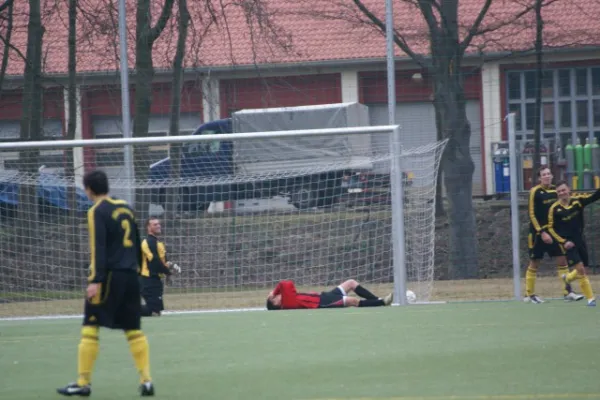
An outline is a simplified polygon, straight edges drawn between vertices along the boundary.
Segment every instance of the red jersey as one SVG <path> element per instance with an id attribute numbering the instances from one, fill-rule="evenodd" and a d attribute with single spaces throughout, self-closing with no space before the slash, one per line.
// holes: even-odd
<path id="1" fill-rule="evenodd" d="M 274 296 L 281 294 L 281 309 L 311 309 L 318 308 L 320 301 L 320 293 L 313 292 L 311 293 L 298 293 L 293 281 L 289 280 L 284 280 L 279 282 L 273 292 Z"/>

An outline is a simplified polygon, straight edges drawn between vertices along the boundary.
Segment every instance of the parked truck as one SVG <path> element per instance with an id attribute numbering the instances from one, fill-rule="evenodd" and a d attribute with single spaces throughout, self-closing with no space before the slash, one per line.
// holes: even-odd
<path id="1" fill-rule="evenodd" d="M 361 173 L 369 173 L 372 168 L 370 153 L 370 135 L 335 135 L 324 137 L 271 138 L 267 139 L 235 141 L 206 141 L 190 143 L 183 146 L 181 156 L 179 195 L 181 211 L 206 210 L 211 202 L 264 198 L 283 196 L 298 209 L 329 206 L 348 193 L 348 184 L 357 180 L 348 178 Z M 200 125 L 192 135 L 225 134 L 235 132 L 258 132 L 369 126 L 368 107 L 358 103 L 342 103 L 325 105 L 243 110 L 233 113 L 232 118 L 213 121 Z M 154 182 L 153 203 L 165 205 L 167 192 L 166 184 L 171 176 L 171 160 L 166 158 L 150 166 L 150 179 Z M 375 179 L 383 186 L 389 185 L 389 175 Z"/>

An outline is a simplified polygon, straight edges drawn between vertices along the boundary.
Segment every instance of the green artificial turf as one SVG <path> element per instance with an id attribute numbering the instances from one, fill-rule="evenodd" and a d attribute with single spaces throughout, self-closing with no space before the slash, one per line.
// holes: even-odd
<path id="1" fill-rule="evenodd" d="M 172 315 L 143 320 L 143 329 L 150 340 L 152 372 L 158 399 L 241 399 L 314 399 L 387 399 L 467 399 L 510 400 L 533 399 L 600 399 L 600 309 L 586 307 L 584 302 L 569 304 L 555 301 L 540 305 L 513 302 L 449 304 L 361 309 L 310 310 L 268 312 L 240 312 Z M 0 321 L 0 398 L 13 400 L 58 399 L 55 388 L 75 379 L 80 319 L 58 320 Z M 100 336 L 100 352 L 94 373 L 92 398 L 112 400 L 137 398 L 138 378 L 122 332 L 102 330 Z"/>

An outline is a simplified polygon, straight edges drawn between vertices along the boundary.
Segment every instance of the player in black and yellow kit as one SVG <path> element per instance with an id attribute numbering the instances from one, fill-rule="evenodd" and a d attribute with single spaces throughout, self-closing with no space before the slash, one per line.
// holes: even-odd
<path id="1" fill-rule="evenodd" d="M 93 171 L 86 174 L 83 181 L 87 196 L 95 203 L 87 213 L 91 259 L 84 311 L 84 317 L 81 340 L 78 349 L 78 381 L 57 390 L 61 394 L 67 396 L 89 396 L 91 392 L 91 380 L 93 368 L 99 349 L 99 327 L 124 330 L 141 381 L 140 390 L 141 396 L 154 396 L 154 388 L 150 376 L 149 347 L 147 339 L 141 329 L 141 307 L 138 274 L 141 257 L 141 245 L 138 229 L 133 211 L 125 201 L 112 199 L 108 196 L 109 186 L 106 174 L 101 171 Z"/>
<path id="2" fill-rule="evenodd" d="M 566 259 L 557 243 L 552 239 L 551 235 L 547 232 L 548 212 L 552 204 L 557 201 L 556 187 L 552 184 L 553 175 L 547 166 L 542 166 L 538 171 L 539 184 L 530 190 L 528 209 L 530 219 L 528 241 L 529 256 L 530 260 L 526 273 L 526 300 L 532 303 L 537 304 L 545 302 L 539 296 L 535 294 L 535 286 L 538 268 L 545 254 L 557 260 L 558 275 L 562 285 L 562 280 L 561 276 L 569 272 Z M 584 297 L 571 291 L 563 291 L 564 299 L 568 301 L 579 301 Z"/>
<path id="3" fill-rule="evenodd" d="M 582 291 L 587 299 L 589 306 L 596 306 L 595 298 L 585 269 L 588 265 L 588 258 L 587 247 L 584 236 L 584 218 L 583 211 L 586 206 L 600 199 L 600 189 L 596 190 L 592 195 L 580 198 L 575 198 L 571 196 L 569 187 L 566 181 L 562 181 L 557 184 L 556 189 L 558 197 L 558 201 L 551 206 L 548 216 L 548 231 L 558 243 L 569 264 L 574 269 L 569 273 L 565 273 L 562 277 L 565 283 L 566 291 L 570 288 L 571 281 L 578 280 Z"/>
<path id="4" fill-rule="evenodd" d="M 181 270 L 179 266 L 171 262 L 167 261 L 165 244 L 158 238 L 162 231 L 160 220 L 155 217 L 150 217 L 146 223 L 147 237 L 143 241 L 141 246 L 142 251 L 141 284 L 142 288 L 141 292 L 146 304 L 142 307 L 142 316 L 159 316 L 164 309 L 163 295 L 164 289 L 164 280 L 166 276 L 170 276 L 175 272 L 180 274 Z"/>

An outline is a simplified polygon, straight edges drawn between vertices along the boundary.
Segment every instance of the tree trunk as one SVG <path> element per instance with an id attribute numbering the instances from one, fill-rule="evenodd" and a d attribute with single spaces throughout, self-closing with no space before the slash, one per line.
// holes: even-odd
<path id="1" fill-rule="evenodd" d="M 542 95 L 543 51 L 543 22 L 541 14 L 543 0 L 536 0 L 535 6 L 536 22 L 536 32 L 535 49 L 536 57 L 535 92 L 535 111 L 534 140 L 533 172 L 532 179 L 532 187 L 536 184 L 535 180 L 537 179 L 536 171 L 540 168 L 540 152 L 542 121 Z"/>
<path id="2" fill-rule="evenodd" d="M 40 139 L 42 130 L 42 116 L 43 112 L 42 101 L 42 45 L 43 29 L 41 21 L 40 0 L 29 0 L 29 16 L 27 45 L 22 106 L 22 114 L 20 128 L 20 135 L 22 140 L 35 140 Z M 27 249 L 31 249 L 37 229 L 37 200 L 36 189 L 38 173 L 39 150 L 25 150 L 20 152 L 19 157 L 20 171 L 22 175 L 19 194 L 19 223 L 20 244 Z"/>
<path id="3" fill-rule="evenodd" d="M 443 168 L 440 166 L 438 174 L 436 181 L 436 188 L 435 217 L 442 217 L 446 215 L 444 207 L 443 184 Z M 439 142 L 444 139 L 444 135 L 441 126 L 441 119 L 439 115 L 439 108 L 435 106 L 434 102 L 434 106 L 436 117 L 436 138 Z"/>
<path id="4" fill-rule="evenodd" d="M 150 0 L 138 0 L 136 12 L 136 61 L 135 98 L 133 132 L 133 137 L 147 137 L 149 129 L 149 119 L 151 114 L 152 94 L 152 86 L 154 74 L 152 55 L 152 46 L 161 33 L 170 17 L 174 0 L 165 0 L 161 15 L 155 26 L 151 26 L 151 13 Z M 136 180 L 144 182 L 147 178 L 150 164 L 148 146 L 141 145 L 133 147 L 134 168 Z M 136 207 L 141 220 L 147 219 L 150 203 L 150 190 L 138 188 L 136 192 Z"/>
<path id="5" fill-rule="evenodd" d="M 478 251 L 475 216 L 472 201 L 472 184 L 474 169 L 474 164 L 470 154 L 469 146 L 471 131 L 470 124 L 467 118 L 466 104 L 459 63 L 453 58 L 438 57 L 441 61 L 435 65 L 435 105 L 437 110 L 436 114 L 442 131 L 449 140 L 442 159 L 442 167 L 449 209 L 450 243 L 451 252 L 450 257 L 452 267 L 448 274 L 451 279 L 469 279 L 478 277 Z"/>
<path id="6" fill-rule="evenodd" d="M 179 124 L 181 105 L 181 96 L 183 76 L 183 63 L 185 55 L 185 48 L 190 18 L 186 0 L 179 0 L 179 13 L 178 36 L 176 52 L 173 63 L 173 78 L 172 83 L 169 136 L 177 136 L 181 133 Z M 181 144 L 172 144 L 169 150 L 171 166 L 170 174 L 171 182 L 176 182 L 180 177 L 181 155 Z M 167 200 L 165 206 L 168 217 L 167 220 L 173 219 L 177 213 L 177 207 L 179 195 L 179 186 L 172 183 L 167 189 Z"/>
<path id="7" fill-rule="evenodd" d="M 68 119 L 66 139 L 72 141 L 75 137 L 77 113 L 77 94 L 76 71 L 76 24 L 78 0 L 69 0 L 68 19 L 68 108 Z M 74 153 L 75 149 L 67 149 L 65 156 L 65 175 L 67 182 L 67 206 L 69 211 L 68 215 L 69 221 L 68 225 L 71 230 L 70 235 L 71 239 L 69 243 L 71 254 L 76 255 L 69 262 L 76 268 L 82 265 L 84 260 L 79 257 L 82 253 L 80 249 L 79 233 L 80 215 L 78 214 L 76 194 L 76 186 L 74 164 Z"/>
<path id="8" fill-rule="evenodd" d="M 133 131 L 133 137 L 147 137 L 149 129 L 149 120 L 151 112 L 152 81 L 154 73 L 152 59 L 151 46 L 142 45 L 138 44 L 136 51 L 136 60 L 135 99 Z M 133 161 L 136 181 L 143 182 L 147 177 L 148 169 L 150 164 L 148 146 L 146 145 L 133 146 Z M 145 220 L 148 216 L 150 201 L 148 190 L 142 188 L 136 187 L 135 192 L 135 204 L 140 220 Z"/>

